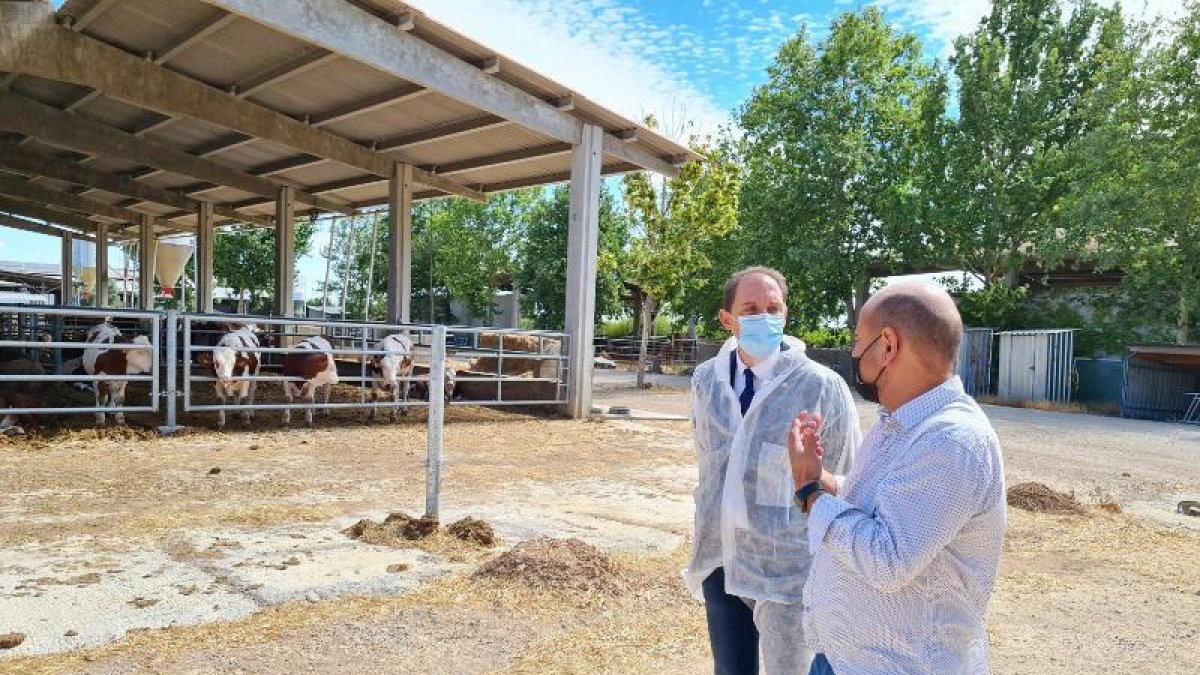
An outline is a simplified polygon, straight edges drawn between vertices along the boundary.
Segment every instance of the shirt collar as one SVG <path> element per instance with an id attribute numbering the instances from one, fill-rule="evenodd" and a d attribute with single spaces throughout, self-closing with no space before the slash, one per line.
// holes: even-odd
<path id="1" fill-rule="evenodd" d="M 899 407 L 896 411 L 892 412 L 883 411 L 881 417 L 896 421 L 906 430 L 911 430 L 950 403 L 964 395 L 965 391 L 962 382 L 956 374 L 940 385 L 929 390 L 923 394 Z"/>
<path id="2" fill-rule="evenodd" d="M 758 363 L 750 368 L 759 383 L 763 383 L 770 379 L 781 351 L 777 349 L 770 357 L 765 360 Z M 737 361 L 738 373 L 743 373 L 747 367 L 741 358 L 740 351 L 735 351 Z"/>

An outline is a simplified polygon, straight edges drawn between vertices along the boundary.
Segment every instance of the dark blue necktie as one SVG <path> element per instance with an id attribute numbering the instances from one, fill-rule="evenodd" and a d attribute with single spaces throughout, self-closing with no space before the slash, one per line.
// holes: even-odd
<path id="1" fill-rule="evenodd" d="M 754 374 L 752 370 L 748 368 L 744 370 L 745 378 L 745 387 L 739 398 L 740 402 L 742 416 L 744 416 L 751 404 L 755 393 L 754 384 Z"/>

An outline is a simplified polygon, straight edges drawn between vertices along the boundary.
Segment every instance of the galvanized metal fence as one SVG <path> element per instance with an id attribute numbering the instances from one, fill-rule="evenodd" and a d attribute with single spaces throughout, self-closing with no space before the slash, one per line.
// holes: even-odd
<path id="1" fill-rule="evenodd" d="M 661 372 L 665 369 L 682 369 L 696 366 L 699 361 L 699 341 L 688 337 L 670 336 L 653 336 L 646 341 L 647 367 L 653 372 Z M 623 337 L 617 338 L 599 337 L 594 342 L 596 355 L 618 362 L 637 364 L 640 358 L 642 341 L 639 337 Z"/>
<path id="2" fill-rule="evenodd" d="M 993 332 L 992 328 L 966 328 L 963 333 L 956 368 L 957 373 L 962 381 L 966 392 L 970 395 L 977 397 L 989 394 L 991 390 L 992 370 L 992 352 Z"/>
<path id="3" fill-rule="evenodd" d="M 1188 421 L 1191 406 L 1195 399 L 1191 397 L 1194 392 L 1200 392 L 1200 373 L 1143 357 L 1131 351 L 1124 357 L 1123 384 L 1121 394 L 1121 416 L 1128 418 L 1159 421 Z"/>
<path id="4" fill-rule="evenodd" d="M 4 318 L 0 328 L 0 349 L 18 350 L 28 359 L 51 372 L 40 373 L 0 374 L 0 384 L 14 382 L 30 384 L 89 383 L 94 388 L 102 382 L 149 383 L 148 400 L 143 404 L 103 405 L 64 405 L 9 407 L 2 412 L 13 415 L 59 415 L 77 413 L 156 413 L 160 410 L 161 332 L 161 314 L 156 312 L 12 305 L 0 307 L 0 313 Z M 85 349 L 124 350 L 146 349 L 146 345 L 134 343 L 91 344 L 86 341 L 87 329 L 102 323 L 111 323 L 128 336 L 141 335 L 146 337 L 153 355 L 150 373 L 133 375 L 123 374 L 88 374 L 84 372 L 60 372 L 77 359 L 74 352 L 82 354 Z"/>
<path id="5" fill-rule="evenodd" d="M 427 410 L 427 514 L 438 516 L 445 406 L 562 406 L 567 400 L 569 342 L 565 333 L 554 332 L 337 321 L 320 319 L 229 315 L 12 305 L 0 307 L 0 349 L 21 350 L 21 357 L 40 363 L 51 373 L 0 374 L 0 383 L 62 383 L 118 381 L 147 384 L 148 393 L 136 392 L 139 401 L 119 406 L 63 405 L 4 409 L 4 414 L 41 415 L 83 413 L 163 413 L 162 433 L 178 431 L 180 413 L 346 409 L 363 410 L 423 408 Z M 213 352 L 221 336 L 236 324 L 258 326 L 270 338 L 256 349 L 264 363 L 260 373 L 233 376 L 232 382 L 283 383 L 302 379 L 283 377 L 279 368 L 283 355 L 301 352 L 297 345 L 304 338 L 320 335 L 329 339 L 339 372 L 339 397 L 347 398 L 347 387 L 356 390 L 349 400 L 280 403 L 276 401 L 213 402 L 202 394 L 204 386 L 217 383 L 214 371 L 194 365 L 195 355 Z M 71 366 L 89 345 L 85 340 L 87 328 L 110 321 L 128 335 L 146 335 L 152 352 L 151 372 L 143 375 L 91 375 L 60 371 Z M 367 400 L 375 379 L 368 369 L 371 358 L 386 355 L 377 345 L 384 336 L 399 333 L 413 342 L 414 371 L 398 380 L 423 389 L 423 395 L 401 400 Z M 146 349 L 145 344 L 103 344 L 104 349 Z M 454 387 L 455 397 L 446 396 L 445 386 Z"/>

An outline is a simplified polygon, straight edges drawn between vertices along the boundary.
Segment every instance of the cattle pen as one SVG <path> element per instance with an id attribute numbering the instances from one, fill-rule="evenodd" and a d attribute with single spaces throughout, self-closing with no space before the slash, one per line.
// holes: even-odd
<path id="1" fill-rule="evenodd" d="M 324 215 L 387 214 L 387 324 L 411 325 L 414 203 L 450 197 L 481 201 L 503 191 L 566 182 L 570 183 L 562 355 L 570 360 L 563 401 L 565 412 L 578 420 L 590 412 L 601 180 L 606 176 L 644 170 L 671 177 L 699 157 L 693 150 L 631 120 L 395 0 L 315 0 L 296 12 L 292 3 L 240 0 L 67 0 L 56 8 L 49 0 L 0 0 L 0 133 L 14 142 L 0 156 L 0 225 L 61 239 L 59 305 L 79 305 L 74 242 L 90 242 L 96 254 L 79 274 L 94 307 L 108 304 L 110 245 L 137 242 L 137 304 L 141 310 L 155 309 L 155 267 L 163 267 L 159 241 L 188 235 L 195 238 L 194 299 L 200 314 L 214 311 L 214 238 L 227 226 L 275 230 L 274 315 L 281 320 L 294 316 L 296 219 Z M 454 341 L 477 339 L 454 327 L 446 330 Z M 468 389 L 492 385 L 465 380 Z"/>
<path id="2" fill-rule="evenodd" d="M 192 414 L 193 424 L 204 424 L 199 416 L 219 411 L 281 411 L 317 409 L 327 412 L 424 409 L 427 429 L 427 515 L 437 516 L 445 406 L 504 406 L 561 411 L 566 404 L 570 373 L 564 333 L 408 324 L 393 324 L 290 318 L 252 317 L 174 312 L 104 310 L 70 307 L 0 306 L 0 326 L 13 328 L 0 334 L 0 353 L 5 354 L 4 365 L 19 361 L 29 367 L 0 374 L 0 389 L 16 387 L 30 394 L 8 401 L 1 413 L 13 419 L 93 413 L 142 413 L 159 422 L 158 430 L 168 435 L 181 429 L 180 414 Z M 214 351 L 211 325 L 240 322 L 258 324 L 270 338 L 269 346 L 255 348 L 263 355 L 264 373 L 237 376 L 231 379 L 272 386 L 302 379 L 279 374 L 279 358 L 300 352 L 297 344 L 307 336 L 327 336 L 342 386 L 335 401 L 281 402 L 276 398 L 226 403 L 213 401 L 207 387 L 216 382 L 212 369 L 196 365 L 194 356 Z M 143 375 L 109 375 L 80 372 L 77 354 L 98 347 L 78 337 L 96 325 L 122 326 L 128 336 L 144 335 L 153 354 L 151 371 Z M 389 334 L 404 334 L 413 342 L 416 367 L 404 380 L 421 386 L 423 393 L 393 401 L 367 400 L 374 378 L 366 372 L 371 358 L 385 354 L 376 347 L 379 340 Z M 139 385 L 130 391 L 131 401 L 118 405 L 91 405 L 75 390 L 115 381 Z M 132 344 L 113 344 L 103 349 L 133 349 Z"/>

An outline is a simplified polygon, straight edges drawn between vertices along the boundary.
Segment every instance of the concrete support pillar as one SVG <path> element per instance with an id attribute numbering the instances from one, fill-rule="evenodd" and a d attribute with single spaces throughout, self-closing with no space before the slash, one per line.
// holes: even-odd
<path id="1" fill-rule="evenodd" d="M 61 237 L 61 268 L 62 272 L 60 286 L 60 304 L 66 306 L 76 304 L 75 289 L 73 279 L 74 256 L 73 252 L 74 236 L 69 233 L 64 233 Z"/>
<path id="2" fill-rule="evenodd" d="M 411 165 L 396 162 L 389 185 L 389 229 L 387 321 L 391 323 L 409 323 L 411 319 L 412 282 L 411 278 L 412 260 L 412 202 L 413 170 Z"/>
<path id="3" fill-rule="evenodd" d="M 294 188 L 287 186 L 279 188 L 276 204 L 276 314 L 280 316 L 294 316 L 294 291 L 295 269 L 294 242 Z"/>
<path id="4" fill-rule="evenodd" d="M 208 202 L 201 202 L 198 209 L 196 245 L 196 278 L 197 308 L 199 312 L 208 313 L 213 313 L 213 290 L 214 284 L 213 261 L 214 228 L 213 215 L 213 205 Z"/>
<path id="5" fill-rule="evenodd" d="M 108 307 L 108 283 L 109 279 L 108 254 L 109 239 L 108 234 L 108 224 L 99 222 L 96 227 L 95 240 L 95 285 L 94 306 L 99 307 Z"/>
<path id="6" fill-rule="evenodd" d="M 589 414 L 592 400 L 592 377 L 593 371 L 595 294 L 599 232 L 599 203 L 601 183 L 601 154 L 603 131 L 597 125 L 584 124 L 581 144 L 575 146 L 572 154 L 568 245 L 565 329 L 569 340 L 569 371 L 567 414 L 576 419 L 584 418 Z"/>
<path id="7" fill-rule="evenodd" d="M 139 309 L 148 310 L 154 309 L 155 294 L 154 287 L 157 245 L 157 241 L 154 236 L 152 217 L 147 214 L 141 216 L 139 226 Z"/>

